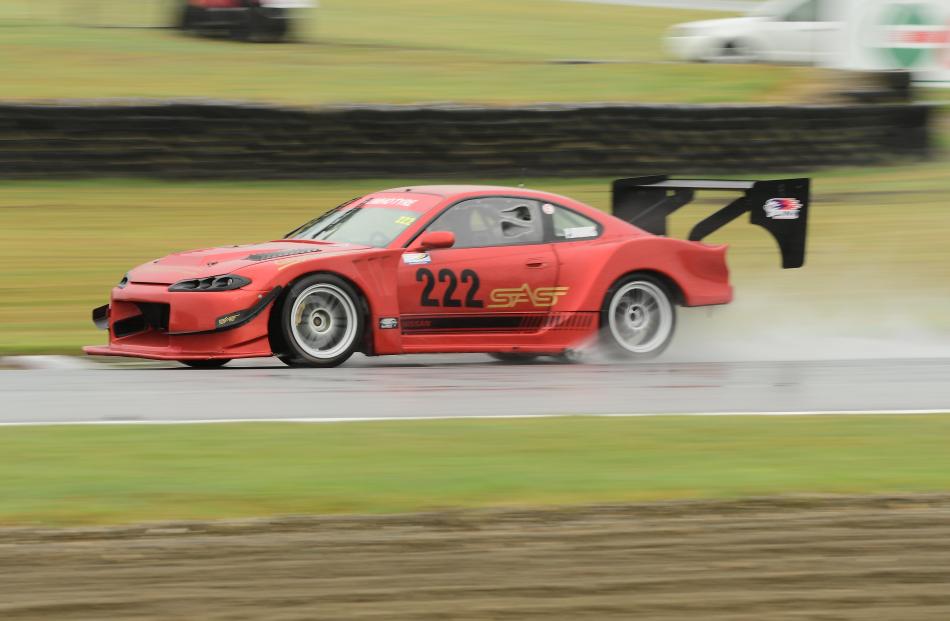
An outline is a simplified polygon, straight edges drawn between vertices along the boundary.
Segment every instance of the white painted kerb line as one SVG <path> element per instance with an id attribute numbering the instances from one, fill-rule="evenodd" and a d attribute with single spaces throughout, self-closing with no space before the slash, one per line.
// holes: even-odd
<path id="1" fill-rule="evenodd" d="M 400 422 L 410 421 L 489 420 L 549 419 L 558 418 L 641 418 L 664 417 L 781 417 L 804 416 L 872 416 L 895 415 L 950 415 L 950 406 L 945 409 L 905 410 L 827 410 L 772 412 L 723 412 L 701 413 L 619 413 L 597 414 L 545 414 L 444 416 L 350 417 L 320 418 L 244 418 L 157 420 L 120 420 L 0 422 L 0 427 L 63 426 L 111 426 L 134 425 L 200 425 L 258 423 L 295 423 L 310 424 L 333 423 Z"/>
<path id="2" fill-rule="evenodd" d="M 714 0 L 563 0 L 565 1 L 637 7 L 716 11 L 744 13 L 754 8 L 759 3 L 752 1 L 732 0 L 734 1 L 722 0 L 718 1 Z"/>

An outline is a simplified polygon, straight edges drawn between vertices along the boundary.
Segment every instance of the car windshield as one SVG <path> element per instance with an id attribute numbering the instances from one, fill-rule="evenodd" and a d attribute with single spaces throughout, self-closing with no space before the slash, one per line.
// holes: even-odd
<path id="1" fill-rule="evenodd" d="M 764 2 L 754 7 L 748 14 L 749 15 L 755 17 L 764 17 L 773 18 L 785 13 L 789 6 L 788 0 L 774 0 Z"/>
<path id="2" fill-rule="evenodd" d="M 350 207 L 351 201 L 306 224 L 289 234 L 286 238 L 293 239 L 328 241 L 378 247 L 388 246 L 394 240 L 410 225 L 414 223 L 420 214 L 416 211 L 396 209 L 384 207 L 367 207 L 364 202 Z"/>

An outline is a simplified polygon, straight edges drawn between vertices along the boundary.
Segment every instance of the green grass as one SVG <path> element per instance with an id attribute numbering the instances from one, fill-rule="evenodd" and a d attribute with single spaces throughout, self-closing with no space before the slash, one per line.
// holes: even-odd
<path id="1" fill-rule="evenodd" d="M 133 180 L 4 182 L 0 200 L 0 301 L 0 354 L 78 352 L 81 345 L 104 341 L 88 320 L 90 309 L 107 301 L 109 291 L 130 267 L 169 253 L 192 248 L 275 239 L 323 210 L 362 193 L 414 181 L 405 179 L 332 182 L 181 183 Z M 709 241 L 731 244 L 730 263 L 739 296 L 730 311 L 729 325 L 720 326 L 727 335 L 733 326 L 803 324 L 836 317 L 842 334 L 875 332 L 878 336 L 910 326 L 950 331 L 950 211 L 946 205 L 950 184 L 945 160 L 929 164 L 891 168 L 832 171 L 817 174 L 808 264 L 804 270 L 781 272 L 775 243 L 761 230 L 740 222 L 729 226 Z M 566 194 L 605 210 L 609 206 L 609 179 L 533 179 L 527 185 Z M 673 235 L 680 236 L 717 204 L 706 200 L 673 218 Z M 484 181 L 515 185 L 521 180 L 503 179 Z"/>
<path id="2" fill-rule="evenodd" d="M 298 45 L 255 45 L 180 36 L 172 30 L 92 27 L 96 25 L 166 24 L 170 21 L 157 0 L 120 0 L 110 3 L 121 8 L 115 16 L 108 0 L 5 0 L 0 5 L 1 56 L 0 75 L 6 100 L 122 97 L 145 98 L 191 97 L 288 103 L 306 105 L 347 102 L 378 102 L 393 103 L 445 101 L 486 102 L 496 104 L 547 101 L 677 101 L 697 102 L 797 100 L 814 89 L 809 78 L 817 72 L 807 68 L 666 63 L 661 41 L 666 28 L 681 21 L 724 16 L 720 13 L 595 5 L 551 0 L 398 0 L 325 0 L 304 29 Z M 582 65 L 550 64 L 559 59 L 607 60 L 610 64 Z"/>
<path id="3" fill-rule="evenodd" d="M 813 493 L 868 494 L 899 492 L 938 492 L 950 490 L 950 416 L 854 416 L 838 417 L 751 418 L 747 417 L 615 419 L 577 418 L 522 420 L 323 424 L 252 424 L 199 426 L 7 428 L 0 437 L 0 524 L 81 524 L 302 514 L 403 512 L 444 508 L 535 506 Z"/>

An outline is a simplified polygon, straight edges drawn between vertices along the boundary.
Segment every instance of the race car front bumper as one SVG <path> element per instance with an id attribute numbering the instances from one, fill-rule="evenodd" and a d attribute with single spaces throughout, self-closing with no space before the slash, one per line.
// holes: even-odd
<path id="1" fill-rule="evenodd" d="M 281 292 L 281 286 L 268 291 L 190 292 L 169 292 L 164 285 L 131 284 L 126 287 L 113 289 L 111 304 L 93 309 L 92 316 L 95 326 L 109 331 L 109 344 L 105 346 L 89 346 L 82 348 L 89 355 L 125 356 L 165 360 L 198 360 L 220 358 L 264 357 L 272 355 L 268 334 L 268 309 Z"/>

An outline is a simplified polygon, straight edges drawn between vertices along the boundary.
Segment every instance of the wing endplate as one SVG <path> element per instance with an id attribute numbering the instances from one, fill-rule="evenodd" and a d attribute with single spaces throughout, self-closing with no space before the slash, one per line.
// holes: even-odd
<path id="1" fill-rule="evenodd" d="M 781 253 L 783 268 L 788 269 L 800 268 L 804 265 L 807 245 L 807 227 L 810 204 L 810 179 L 804 178 L 780 180 L 746 181 L 685 179 L 672 179 L 667 176 L 651 176 L 616 180 L 613 184 L 613 196 L 612 207 L 614 215 L 655 235 L 667 235 L 669 217 L 680 208 L 692 202 L 697 191 L 738 192 L 742 195 L 694 226 L 689 236 L 689 241 L 701 241 L 746 213 L 750 214 L 750 223 L 768 231 L 777 242 Z"/>

